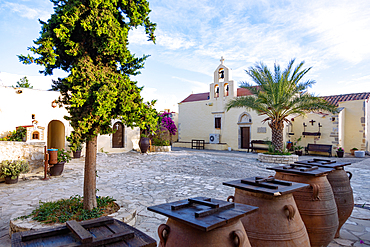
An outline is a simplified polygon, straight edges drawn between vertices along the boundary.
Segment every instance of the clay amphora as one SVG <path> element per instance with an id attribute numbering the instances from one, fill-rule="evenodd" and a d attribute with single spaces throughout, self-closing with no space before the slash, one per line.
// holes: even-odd
<path id="1" fill-rule="evenodd" d="M 311 187 L 301 189 L 293 192 L 293 195 L 303 221 L 306 227 L 310 239 L 311 247 L 326 247 L 333 240 L 338 227 L 338 219 L 337 208 L 332 189 L 325 175 L 319 176 L 313 176 L 301 174 L 291 174 L 280 172 L 276 172 L 275 177 L 277 179 L 310 184 Z"/>
<path id="2" fill-rule="evenodd" d="M 166 224 L 159 225 L 158 232 L 160 240 L 159 247 L 235 247 L 251 247 L 246 233 L 240 219 L 232 221 L 225 225 L 209 231 L 203 231 L 173 219 L 169 218 Z"/>
<path id="3" fill-rule="evenodd" d="M 273 196 L 260 193 L 250 192 L 236 188 L 235 191 L 234 201 L 237 203 L 241 203 L 259 207 L 259 208 L 255 213 L 244 216 L 241 220 L 247 233 L 250 242 L 253 247 L 310 247 L 310 241 L 304 224 L 298 210 L 297 206 L 291 193 L 279 196 Z"/>
<path id="4" fill-rule="evenodd" d="M 339 238 L 340 230 L 342 226 L 350 216 L 352 212 L 354 205 L 353 191 L 350 185 L 350 179 L 352 176 L 351 172 L 346 172 L 342 167 L 337 167 L 335 170 L 327 175 L 327 178 L 332 188 L 338 212 L 339 225 L 336 233 L 334 238 Z M 347 173 L 350 175 L 348 178 Z"/>

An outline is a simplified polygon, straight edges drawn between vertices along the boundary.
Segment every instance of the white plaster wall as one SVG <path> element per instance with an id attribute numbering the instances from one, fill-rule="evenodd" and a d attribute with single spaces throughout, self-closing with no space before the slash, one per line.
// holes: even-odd
<path id="1" fill-rule="evenodd" d="M 315 113 L 309 113 L 304 116 L 295 117 L 291 127 L 290 132 L 293 132 L 295 134 L 290 136 L 286 135 L 286 138 L 289 138 L 291 142 L 295 142 L 301 136 L 301 141 L 297 144 L 303 147 L 307 146 L 307 144 L 324 144 L 333 145 L 333 148 L 337 146 L 338 140 L 338 118 L 336 117 L 335 121 L 332 121 L 333 114 L 326 115 Z M 321 137 L 315 136 L 303 136 L 304 129 L 307 132 L 318 132 L 319 130 L 318 124 L 320 123 L 322 126 L 320 129 Z M 315 120 L 313 125 L 308 121 Z M 304 122 L 307 126 L 305 129 L 303 125 Z"/>
<path id="2" fill-rule="evenodd" d="M 350 101 L 342 102 L 338 105 L 345 108 L 344 129 L 344 138 L 343 147 L 345 152 L 349 152 L 352 148 L 356 147 L 360 150 L 366 150 L 366 138 L 364 135 L 366 131 L 365 120 L 366 119 L 365 112 L 365 100 L 356 100 L 354 101 Z"/>
<path id="3" fill-rule="evenodd" d="M 16 91 L 19 90 L 11 87 L 0 86 L 0 137 L 6 136 L 10 131 L 14 131 L 17 126 L 28 125 L 32 125 L 32 114 L 35 114 L 35 118 L 38 122 L 38 126 L 45 127 L 45 142 L 47 139 L 47 128 L 50 121 L 55 120 L 59 120 L 64 124 L 66 135 L 69 135 L 72 129 L 69 124 L 69 122 L 64 119 L 63 116 L 68 114 L 64 107 L 60 108 L 57 105 L 56 109 L 51 107 L 52 101 L 57 100 L 61 93 L 54 91 L 48 91 L 33 89 L 22 88 L 22 93 L 17 95 Z"/>
<path id="4" fill-rule="evenodd" d="M 135 150 L 139 150 L 139 146 L 138 144 L 140 136 L 140 128 L 136 127 L 132 129 L 129 127 L 125 127 L 124 130 L 125 131 L 124 136 L 124 148 L 112 148 L 112 134 L 108 135 L 99 135 L 98 138 L 98 142 L 97 146 L 98 148 L 97 152 L 102 152 L 102 151 L 110 153 L 115 153 L 126 152 L 135 149 Z"/>
<path id="5" fill-rule="evenodd" d="M 70 125 L 68 121 L 64 119 L 64 116 L 69 114 L 64 107 L 59 108 L 59 106 L 53 108 L 51 104 L 55 100 L 60 96 L 60 93 L 56 91 L 49 91 L 33 89 L 22 88 L 22 93 L 17 95 L 16 91 L 19 90 L 11 87 L 0 86 L 0 137 L 6 136 L 10 131 L 14 131 L 17 126 L 32 125 L 32 114 L 35 114 L 35 118 L 38 122 L 38 126 L 45 127 L 44 136 L 45 134 L 45 142 L 47 141 L 48 125 L 52 120 L 59 120 L 64 124 L 65 130 L 65 136 L 68 137 L 73 129 Z M 98 152 L 102 147 L 104 151 L 113 152 L 120 152 L 127 151 L 138 148 L 139 132 L 139 128 L 125 128 L 125 148 L 119 149 L 115 149 L 111 148 L 112 144 L 111 139 L 111 135 L 100 135 L 98 138 Z M 65 149 L 69 150 L 67 141 L 65 141 Z M 85 153 L 83 149 L 83 154 Z"/>

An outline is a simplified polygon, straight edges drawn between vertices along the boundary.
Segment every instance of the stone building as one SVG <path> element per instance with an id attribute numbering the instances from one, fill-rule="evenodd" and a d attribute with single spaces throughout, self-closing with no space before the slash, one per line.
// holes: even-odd
<path id="1" fill-rule="evenodd" d="M 233 98 L 252 94 L 245 88 L 237 88 L 237 84 L 232 79 L 232 70 L 225 66 L 223 57 L 221 62 L 214 72 L 214 79 L 210 86 L 209 92 L 190 95 L 179 103 L 178 136 L 179 141 L 173 145 L 181 147 L 190 147 L 191 140 L 205 140 L 205 149 L 225 150 L 229 148 L 241 151 L 247 151 L 251 140 L 271 140 L 271 130 L 267 123 L 261 123 L 265 116 L 260 116 L 255 112 L 240 108 L 234 108 L 228 111 L 225 110 L 226 103 Z M 284 141 L 294 141 L 302 137 L 298 145 L 305 146 L 309 143 L 332 145 L 334 152 L 340 145 L 347 153 L 353 147 L 368 151 L 370 121 L 369 104 L 370 92 L 353 94 L 326 96 L 322 98 L 338 106 L 340 113 L 333 115 L 329 113 L 316 112 L 307 113 L 305 117 L 299 116 L 290 116 L 291 123 L 286 125 L 284 129 Z"/>

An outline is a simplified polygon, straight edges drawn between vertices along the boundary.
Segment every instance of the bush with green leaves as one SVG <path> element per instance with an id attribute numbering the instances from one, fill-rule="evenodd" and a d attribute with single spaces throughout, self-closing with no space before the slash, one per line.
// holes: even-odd
<path id="1" fill-rule="evenodd" d="M 25 173 L 29 172 L 29 165 L 27 161 L 23 160 L 5 160 L 0 163 L 0 177 L 4 178 L 5 177 L 11 177 L 11 179 L 16 179 L 21 173 Z"/>
<path id="2" fill-rule="evenodd" d="M 97 207 L 91 211 L 83 209 L 83 197 L 76 195 L 71 197 L 68 199 L 62 199 L 57 201 L 51 202 L 43 202 L 39 201 L 39 206 L 37 209 L 33 210 L 31 214 L 24 216 L 18 217 L 21 219 L 32 217 L 32 219 L 42 223 L 63 223 L 70 220 L 74 220 L 79 221 L 96 218 L 113 213 L 119 209 L 118 205 L 113 202 L 116 200 L 109 196 L 103 197 L 97 196 Z"/>
<path id="3" fill-rule="evenodd" d="M 17 129 L 13 131 L 5 137 L 1 138 L 0 137 L 0 141 L 23 141 L 24 136 L 25 137 L 27 132 L 26 128 L 22 127 L 18 127 Z"/>
<path id="4" fill-rule="evenodd" d="M 57 158 L 58 163 L 63 162 L 69 163 L 68 162 L 73 158 L 68 154 L 71 153 L 63 149 L 58 149 Z"/>

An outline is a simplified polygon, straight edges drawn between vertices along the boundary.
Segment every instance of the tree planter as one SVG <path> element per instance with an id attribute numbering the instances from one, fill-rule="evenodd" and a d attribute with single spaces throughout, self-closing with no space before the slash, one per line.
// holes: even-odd
<path id="1" fill-rule="evenodd" d="M 340 159 L 341 158 L 344 156 L 344 151 L 337 151 L 337 155 Z"/>
<path id="2" fill-rule="evenodd" d="M 11 178 L 11 176 L 6 176 L 5 179 L 5 183 L 8 184 L 13 184 L 18 183 L 18 176 L 14 179 Z"/>
<path id="3" fill-rule="evenodd" d="M 74 151 L 73 154 L 73 158 L 80 158 L 81 156 L 81 150 L 77 151 Z"/>
<path id="4" fill-rule="evenodd" d="M 141 153 L 146 153 L 150 145 L 150 139 L 145 137 L 142 137 L 139 142 L 139 148 L 140 146 Z"/>
<path id="5" fill-rule="evenodd" d="M 50 176 L 58 176 L 62 174 L 64 167 L 65 162 L 60 162 L 54 165 L 55 166 L 50 167 Z"/>

